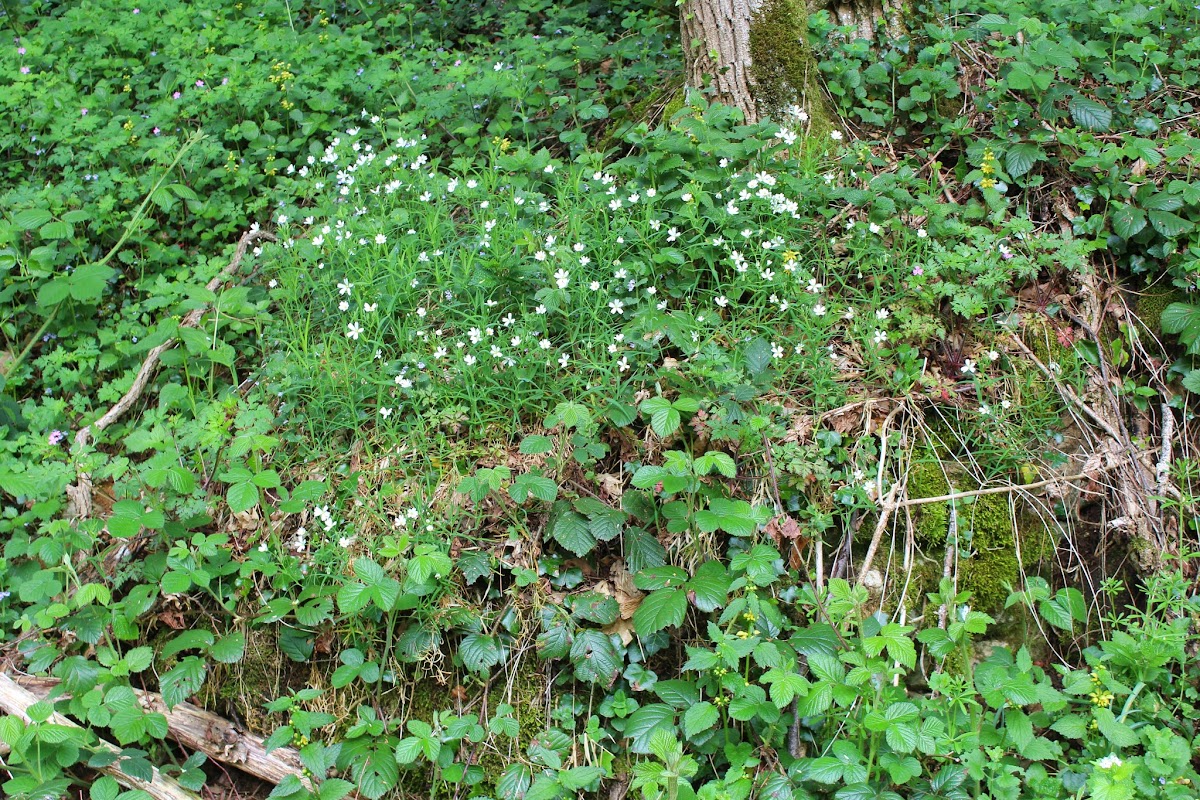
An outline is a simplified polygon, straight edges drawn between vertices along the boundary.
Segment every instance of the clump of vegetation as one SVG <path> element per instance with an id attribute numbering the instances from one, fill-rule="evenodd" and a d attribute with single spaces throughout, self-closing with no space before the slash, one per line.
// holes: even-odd
<path id="1" fill-rule="evenodd" d="M 21 38 L 0 60 L 18 78 L 0 97 L 9 152 L 0 271 L 0 625 L 4 662 L 57 681 L 48 700 L 0 719 L 6 797 L 122 797 L 122 780 L 159 774 L 197 791 L 220 770 L 172 742 L 167 717 L 138 703 L 135 689 L 227 714 L 304 766 L 265 794 L 287 798 L 435 796 L 549 800 L 627 787 L 641 798 L 1187 798 L 1200 777 L 1195 770 L 1195 467 L 1186 427 L 1200 325 L 1186 300 L 1168 303 L 1159 320 L 1186 352 L 1156 352 L 1100 282 L 1104 265 L 1191 282 L 1190 122 L 1177 95 L 1195 83 L 1181 8 L 1014 8 L 925 26 L 903 41 L 859 42 L 818 13 L 807 20 L 832 102 L 848 122 L 888 130 L 893 148 L 816 113 L 814 76 L 783 45 L 806 24 L 791 3 L 768 3 L 756 24 L 761 86 L 782 80 L 778 105 L 805 101 L 806 115 L 744 126 L 734 110 L 678 93 L 673 9 L 627 3 L 256 6 L 148 2 L 137 9 L 25 8 L 7 19 Z M 1084 530 L 1104 564 L 1116 533 L 1158 557 L 1159 571 L 1122 581 L 1077 548 Z M 992 76 L 963 115 L 950 108 L 975 68 Z M 1136 104 L 1087 79 L 1102 72 Z M 1152 449 L 1159 470 L 1130 473 Z M 223 247 L 254 222 L 231 256 Z"/>

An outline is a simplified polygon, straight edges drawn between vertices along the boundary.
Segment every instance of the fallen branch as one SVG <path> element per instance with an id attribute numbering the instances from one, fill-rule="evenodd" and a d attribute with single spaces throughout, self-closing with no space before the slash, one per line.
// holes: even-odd
<path id="1" fill-rule="evenodd" d="M 178 337 L 173 337 L 150 350 L 129 389 L 107 412 L 94 422 L 81 428 L 76 434 L 74 440 L 76 449 L 81 449 L 89 443 L 95 433 L 103 430 L 118 420 L 138 401 L 156 370 L 162 355 L 178 343 Z M 214 292 L 237 271 L 249 247 L 258 240 L 277 241 L 274 235 L 255 227 L 242 234 L 230 263 L 205 286 L 207 291 Z M 72 512 L 68 515 L 78 519 L 84 519 L 90 516 L 92 508 L 91 492 L 92 482 L 88 473 L 80 473 L 76 484 L 68 486 L 67 491 Z M 191 310 L 179 324 L 180 328 L 197 328 L 207 308 L 202 306 Z"/>
<path id="2" fill-rule="evenodd" d="M 198 800 L 198 796 L 184 788 L 173 779 L 163 775 L 156 769 L 152 770 L 151 780 L 146 781 L 127 774 L 120 769 L 121 760 L 117 759 L 108 765 L 97 768 L 99 772 L 110 776 L 123 786 L 143 791 L 155 800 Z M 32 722 L 26 710 L 42 699 L 19 685 L 6 675 L 0 673 L 0 707 L 6 714 L 18 717 L 26 722 Z M 46 721 L 52 724 L 70 728 L 81 728 L 77 724 L 61 714 L 54 711 Z M 97 736 L 97 749 L 119 755 L 121 748 Z"/>
<path id="3" fill-rule="evenodd" d="M 957 492 L 933 497 L 910 498 L 897 503 L 896 507 L 903 507 L 950 501 L 967 498 L 995 494 L 1013 493 L 1030 490 L 1058 483 L 1064 483 L 1091 478 L 1092 474 L 1082 473 L 1074 475 L 1052 478 L 1021 485 L 1009 485 Z"/>
<path id="4" fill-rule="evenodd" d="M 76 447 L 86 445 L 90 440 L 93 430 L 100 431 L 119 419 L 139 398 L 153 374 L 163 353 L 178 344 L 178 338 L 172 337 L 149 352 L 132 385 L 125 395 L 98 420 L 80 429 L 75 436 Z M 256 228 L 248 231 L 239 240 L 233 257 L 228 266 L 224 269 L 205 286 L 207 291 L 214 292 L 237 270 L 251 244 L 259 240 L 275 241 L 274 235 Z M 207 309 L 201 306 L 189 312 L 180 323 L 179 328 L 196 328 Z"/>
<path id="5" fill-rule="evenodd" d="M 242 730 L 236 725 L 221 717 L 183 701 L 168 709 L 160 694 L 135 690 L 143 709 L 161 714 L 167 719 L 168 737 L 191 750 L 202 752 L 213 760 L 229 765 L 260 779 L 277 784 L 290 774 L 299 777 L 306 788 L 312 788 L 311 782 L 303 776 L 303 765 L 298 751 L 289 747 L 278 748 L 268 753 L 262 739 Z M 17 677 L 16 684 L 38 699 L 48 696 L 61 682 L 56 678 Z"/>

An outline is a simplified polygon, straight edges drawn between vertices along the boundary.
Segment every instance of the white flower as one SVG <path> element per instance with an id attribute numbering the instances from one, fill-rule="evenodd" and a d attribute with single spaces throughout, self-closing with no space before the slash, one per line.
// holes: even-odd
<path id="1" fill-rule="evenodd" d="M 369 303 L 364 303 L 363 308 L 364 312 L 371 313 L 375 312 L 377 308 L 377 304 Z"/>
<path id="2" fill-rule="evenodd" d="M 917 234 L 918 238 L 926 238 L 928 235 L 927 231 L 922 228 L 917 230 Z"/>
<path id="3" fill-rule="evenodd" d="M 874 344 L 881 344 L 887 341 L 888 336 L 886 332 L 882 330 L 877 329 L 874 334 L 873 339 Z"/>
<path id="4" fill-rule="evenodd" d="M 888 319 L 890 315 L 890 311 L 886 308 L 879 308 L 875 313 L 876 319 L 881 321 Z"/>
<path id="5" fill-rule="evenodd" d="M 841 141 L 843 138 L 843 134 L 837 130 L 833 130 L 830 134 L 831 139 L 835 141 Z"/>
<path id="6" fill-rule="evenodd" d="M 569 284 L 569 280 L 570 272 L 559 268 L 554 274 L 556 284 L 559 289 L 565 289 Z"/>
<path id="7" fill-rule="evenodd" d="M 882 228 L 876 223 L 872 222 L 869 226 L 869 229 L 872 234 L 878 234 L 882 232 Z"/>
<path id="8" fill-rule="evenodd" d="M 345 335 L 352 340 L 358 340 L 360 336 L 363 332 L 363 328 L 357 322 L 353 322 L 348 325 Z"/>
<path id="9" fill-rule="evenodd" d="M 387 236 L 381 233 L 375 236 L 375 244 L 385 244 L 387 241 Z"/>
<path id="10" fill-rule="evenodd" d="M 565 368 L 570 360 L 570 356 L 564 352 L 558 360 L 559 367 Z"/>
<path id="11" fill-rule="evenodd" d="M 827 309 L 823 304 L 819 303 L 813 307 L 812 312 L 816 316 L 821 317 L 826 313 Z"/>
<path id="12" fill-rule="evenodd" d="M 623 302 L 619 299 L 614 299 L 609 302 L 608 307 L 612 315 L 623 315 L 625 307 Z"/>
<path id="13" fill-rule="evenodd" d="M 973 359 L 967 358 L 964 361 L 961 371 L 964 374 L 976 374 L 976 363 Z"/>
<path id="14" fill-rule="evenodd" d="M 1101 769 L 1110 769 L 1121 766 L 1123 762 L 1121 758 L 1114 754 L 1110 754 L 1093 762 L 1096 768 Z"/>
<path id="15" fill-rule="evenodd" d="M 990 415 L 991 411 L 990 407 L 986 404 L 981 404 L 979 408 L 979 413 L 985 416 Z"/>
<path id="16" fill-rule="evenodd" d="M 337 284 L 339 295 L 349 296 L 354 288 L 354 284 L 344 280 Z"/>
<path id="17" fill-rule="evenodd" d="M 727 307 L 729 301 L 727 297 L 723 296 L 720 296 L 715 299 L 716 304 L 720 307 L 723 308 Z"/>
<path id="18" fill-rule="evenodd" d="M 785 352 L 784 348 L 780 345 L 773 343 L 772 342 L 771 346 L 773 357 L 776 359 L 782 359 Z"/>
<path id="19" fill-rule="evenodd" d="M 999 359 L 1000 355 L 996 350 L 990 350 L 987 354 L 988 359 L 991 361 L 996 361 Z"/>
<path id="20" fill-rule="evenodd" d="M 693 199 L 693 195 L 689 192 L 686 192 L 681 195 L 681 200 L 686 203 L 690 203 Z"/>
<path id="21" fill-rule="evenodd" d="M 380 415 L 385 419 L 390 417 L 392 413 L 393 409 L 388 407 L 381 407 L 379 410 Z"/>

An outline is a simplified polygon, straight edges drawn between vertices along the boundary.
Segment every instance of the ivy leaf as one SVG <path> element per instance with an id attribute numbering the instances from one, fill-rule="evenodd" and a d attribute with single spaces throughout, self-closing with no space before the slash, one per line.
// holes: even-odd
<path id="1" fill-rule="evenodd" d="M 1112 111 L 1102 103 L 1077 94 L 1069 102 L 1068 109 L 1073 119 L 1077 125 L 1091 131 L 1102 132 L 1109 130 L 1112 122 Z"/>
<path id="2" fill-rule="evenodd" d="M 634 627 L 639 636 L 644 638 L 669 626 L 679 626 L 685 618 L 687 606 L 687 593 L 682 589 L 659 589 L 646 597 L 638 607 L 633 616 Z"/>

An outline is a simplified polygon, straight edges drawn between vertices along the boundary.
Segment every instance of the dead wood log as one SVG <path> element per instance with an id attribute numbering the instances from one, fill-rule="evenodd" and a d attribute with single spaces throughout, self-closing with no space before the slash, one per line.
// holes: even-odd
<path id="1" fill-rule="evenodd" d="M 155 800 L 198 800 L 198 796 L 180 785 L 173 779 L 160 773 L 157 769 L 153 769 L 151 781 L 146 781 L 122 772 L 119 759 L 108 765 L 97 768 L 99 772 L 110 776 L 127 788 L 142 790 Z M 26 710 L 41 699 L 38 695 L 19 685 L 8 676 L 0 673 L 0 709 L 9 715 L 16 716 L 27 722 L 31 721 Z M 80 728 L 77 724 L 61 714 L 53 712 L 47 721 L 53 724 L 73 728 Z M 98 749 L 116 754 L 122 752 L 119 747 L 97 736 Z"/>
<path id="2" fill-rule="evenodd" d="M 262 739 L 245 731 L 230 721 L 183 701 L 168 709 L 160 694 L 134 689 L 145 710 L 163 714 L 167 721 L 168 737 L 188 749 L 202 752 L 210 758 L 276 785 L 289 775 L 299 777 L 306 788 L 312 788 L 312 784 L 303 774 L 303 765 L 298 751 L 289 747 L 278 748 L 268 753 Z M 61 682 L 56 678 L 18 677 L 15 683 L 40 699 L 48 696 Z"/>

